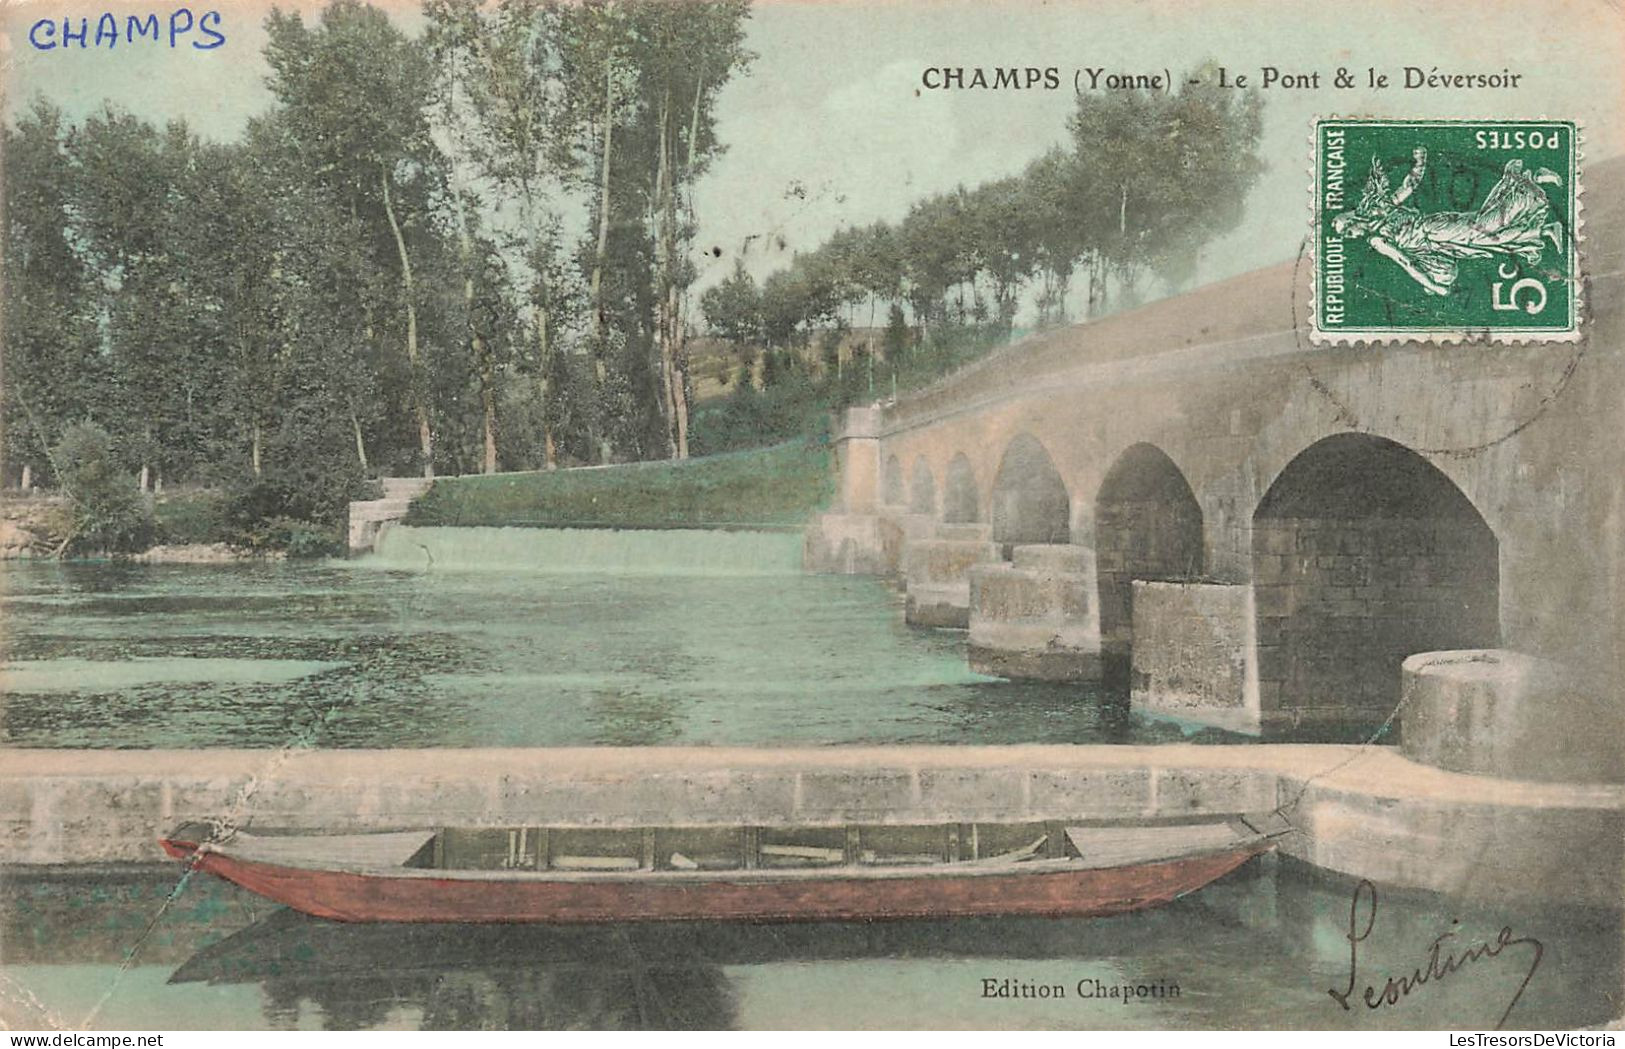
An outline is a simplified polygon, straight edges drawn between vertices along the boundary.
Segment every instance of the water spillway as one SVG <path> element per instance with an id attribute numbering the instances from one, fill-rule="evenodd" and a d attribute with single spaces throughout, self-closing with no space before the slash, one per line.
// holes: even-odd
<path id="1" fill-rule="evenodd" d="M 717 576 L 799 575 L 802 544 L 800 533 L 763 531 L 560 529 L 508 527 L 422 527 L 391 524 L 380 533 L 373 553 L 354 563 L 364 567 L 419 571 L 581 572 L 585 573 Z"/>

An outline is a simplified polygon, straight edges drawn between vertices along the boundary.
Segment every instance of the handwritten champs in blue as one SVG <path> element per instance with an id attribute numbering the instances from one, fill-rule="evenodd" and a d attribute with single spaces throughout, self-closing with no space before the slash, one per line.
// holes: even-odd
<path id="1" fill-rule="evenodd" d="M 89 17 L 38 20 L 30 27 L 28 38 L 34 49 L 45 51 L 76 46 L 82 49 L 106 48 L 112 51 L 121 41 L 131 45 L 143 42 L 158 44 L 165 42 L 166 32 L 157 13 L 125 16 L 122 31 L 118 17 L 108 11 L 96 18 L 93 35 Z M 189 41 L 191 47 L 198 50 L 212 50 L 225 44 L 225 34 L 220 31 L 222 17 L 219 11 L 211 10 L 196 17 L 190 8 L 180 7 L 168 14 L 167 42 L 170 49 L 181 45 L 184 39 L 196 32 L 197 36 Z"/>

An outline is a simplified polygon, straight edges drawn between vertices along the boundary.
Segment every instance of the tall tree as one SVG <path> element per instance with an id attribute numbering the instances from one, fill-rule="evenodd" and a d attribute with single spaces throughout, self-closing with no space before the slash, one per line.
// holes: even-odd
<path id="1" fill-rule="evenodd" d="M 450 143 L 449 155 L 458 210 L 460 251 L 465 267 L 465 304 L 471 307 L 476 297 L 472 214 L 481 204 L 493 215 L 507 205 L 517 209 L 519 230 L 509 239 L 528 277 L 521 282 L 533 290 L 528 306 L 535 347 L 545 465 L 556 466 L 555 413 L 548 410 L 557 315 L 553 282 L 556 220 L 546 203 L 546 189 L 558 183 L 549 163 L 558 14 L 534 0 L 516 0 L 485 10 L 471 0 L 429 0 L 424 9 L 430 21 L 425 40 L 436 67 L 439 127 Z M 496 471 L 496 404 L 499 398 L 488 347 L 470 327 L 470 346 L 480 366 L 485 438 L 484 471 Z M 483 190 L 480 199 L 472 191 L 476 180 Z"/>
<path id="2" fill-rule="evenodd" d="M 103 407 L 122 458 L 137 467 L 143 489 L 160 476 L 174 450 L 169 438 L 183 415 L 182 374 L 187 370 L 183 292 L 184 262 L 168 250 L 167 235 L 176 228 L 169 216 L 177 203 L 174 184 L 193 142 L 183 125 L 174 125 L 166 136 L 132 115 L 107 106 L 87 119 L 70 141 L 74 161 L 75 208 L 85 251 L 96 276 L 104 344 L 114 376 L 113 395 Z"/>
<path id="3" fill-rule="evenodd" d="M 73 203 L 75 180 L 69 149 L 70 131 L 59 110 L 39 99 L 0 133 L 0 151 L 5 156 L 3 261 L 5 328 L 0 388 L 4 417 L 2 475 L 31 485 L 45 467 L 66 423 L 100 415 L 99 392 L 105 388 L 105 363 L 97 330 L 99 296 L 93 293 L 93 274 L 75 244 L 78 212 Z"/>
<path id="4" fill-rule="evenodd" d="M 853 282 L 866 298 L 869 305 L 870 356 L 871 370 L 876 353 L 874 343 L 878 304 L 883 302 L 899 308 L 904 297 L 904 267 L 897 236 L 893 228 L 883 222 L 878 222 L 860 231 L 858 244 L 853 254 Z"/>
<path id="5" fill-rule="evenodd" d="M 1090 287 L 1091 314 L 1105 309 L 1108 276 L 1114 277 L 1120 289 L 1132 290 L 1143 273 L 1188 273 L 1204 242 L 1238 223 L 1247 192 L 1263 168 L 1256 151 L 1262 127 L 1262 103 L 1257 91 L 1240 92 L 1216 86 L 1215 77 L 1182 78 L 1182 88 L 1175 94 L 1131 91 L 1082 95 L 1068 125 L 1073 143 L 1071 208 L 1097 237 Z"/>
<path id="6" fill-rule="evenodd" d="M 273 10 L 268 22 L 267 60 L 273 71 L 269 82 L 291 136 L 317 175 L 343 205 L 372 229 L 384 232 L 399 284 L 398 307 L 404 320 L 403 343 L 408 366 L 408 399 L 416 427 L 423 475 L 434 476 L 435 456 L 428 373 L 419 334 L 420 289 L 414 270 L 414 241 L 429 235 L 429 210 L 441 164 L 426 117 L 432 78 L 428 57 L 420 44 L 407 38 L 382 11 L 354 0 L 337 0 L 322 11 L 319 27 L 307 27 L 299 15 Z"/>
<path id="7" fill-rule="evenodd" d="M 714 122 L 714 101 L 720 89 L 754 58 L 742 45 L 749 0 L 645 0 L 634 8 L 634 60 L 638 66 L 642 113 L 654 121 L 652 180 L 650 216 L 656 255 L 655 271 L 656 335 L 668 446 L 674 458 L 687 458 L 689 418 L 684 308 L 695 270 L 689 257 L 696 223 L 692 204 L 694 183 L 722 148 Z"/>
<path id="8" fill-rule="evenodd" d="M 616 451 L 684 457 L 688 451 L 688 385 L 685 342 L 687 290 L 692 282 L 693 184 L 721 149 L 713 112 L 717 92 L 751 59 L 743 47 L 744 0 L 682 0 L 678 2 L 588 0 L 562 11 L 560 21 L 561 143 L 577 186 L 591 195 L 594 221 L 582 254 L 588 292 L 588 341 L 600 394 L 600 438 L 606 459 Z"/>
<path id="9" fill-rule="evenodd" d="M 978 265 L 990 278 L 994 303 L 993 330 L 996 338 L 1007 338 L 1011 332 L 1017 308 L 1017 296 L 1032 273 L 1037 259 L 1036 230 L 1031 223 L 1024 181 L 1017 176 L 983 184 L 970 194 L 967 201 L 967 220 L 972 226 L 971 236 L 978 248 L 976 255 Z"/>
<path id="10" fill-rule="evenodd" d="M 742 260 L 736 260 L 733 275 L 707 290 L 701 297 L 700 305 L 711 334 L 728 342 L 739 357 L 740 384 L 750 384 L 753 362 L 751 356 L 763 340 L 763 321 L 761 295 L 754 280 L 746 270 Z"/>
<path id="11" fill-rule="evenodd" d="M 625 9 L 614 0 L 585 0 L 581 4 L 562 8 L 559 26 L 559 72 L 562 89 L 560 117 L 566 132 L 555 141 L 561 169 L 569 173 L 573 184 L 590 192 L 594 217 L 585 266 L 587 272 L 588 348 L 592 358 L 596 397 L 593 437 L 600 460 L 607 461 L 614 456 L 614 438 L 605 431 L 617 411 L 609 370 L 615 341 L 608 325 L 607 271 L 610 264 L 610 240 L 615 205 L 613 191 L 617 172 L 617 136 L 630 127 L 636 116 L 631 103 L 635 92 L 636 71 L 631 58 L 632 38 Z"/>
<path id="12" fill-rule="evenodd" d="M 373 428 L 377 409 L 376 362 L 368 354 L 376 340 L 367 319 L 370 308 L 390 280 L 368 255 L 366 226 L 310 178 L 285 124 L 275 117 L 252 121 L 241 143 L 209 149 L 197 177 L 209 187 L 190 225 L 190 256 L 201 260 L 192 287 L 216 301 L 230 365 L 221 388 L 232 424 L 243 436 L 231 445 L 232 452 L 245 452 L 249 475 L 258 480 L 267 473 L 268 443 L 288 413 L 321 414 L 341 436 L 358 473 L 370 470 L 367 431 Z M 296 365 L 310 366 L 309 346 L 315 344 L 333 365 L 320 389 L 305 387 Z"/>
<path id="13" fill-rule="evenodd" d="M 1070 207 L 1074 177 L 1068 155 L 1056 147 L 1028 166 L 1022 177 L 1022 197 L 1028 248 L 1040 283 L 1035 299 L 1038 328 L 1046 328 L 1065 323 L 1067 295 L 1073 271 L 1096 237 L 1086 224 L 1087 215 L 1073 212 Z"/>

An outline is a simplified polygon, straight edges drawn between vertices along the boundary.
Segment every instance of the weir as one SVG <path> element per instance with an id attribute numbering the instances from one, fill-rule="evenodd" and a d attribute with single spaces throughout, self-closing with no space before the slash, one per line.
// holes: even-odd
<path id="1" fill-rule="evenodd" d="M 801 570 L 803 538 L 797 534 L 754 531 L 563 529 L 511 527 L 418 527 L 391 523 L 380 530 L 373 553 L 349 563 L 363 569 L 523 573 L 577 572 L 675 575 L 742 576 L 798 574 Z"/>

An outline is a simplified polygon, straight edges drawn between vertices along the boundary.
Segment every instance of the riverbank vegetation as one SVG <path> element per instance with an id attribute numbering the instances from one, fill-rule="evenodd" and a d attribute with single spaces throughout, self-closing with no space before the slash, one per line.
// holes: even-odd
<path id="1" fill-rule="evenodd" d="M 109 102 L 79 118 L 38 97 L 5 127 L 3 486 L 57 490 L 73 507 L 59 552 L 132 550 L 179 535 L 192 542 L 324 552 L 338 548 L 346 506 L 380 476 L 486 475 L 509 479 L 438 486 L 420 513 L 487 523 L 589 520 L 577 493 L 596 493 L 605 523 L 773 520 L 812 489 L 800 470 L 817 456 L 774 451 L 754 460 L 791 470 L 783 484 L 736 459 L 646 485 L 540 476 L 559 468 L 708 456 L 822 438 L 831 414 L 926 384 L 1014 337 L 1025 305 L 1038 329 L 1135 301 L 1153 279 L 1173 287 L 1191 275 L 1202 244 L 1235 224 L 1257 170 L 1258 97 L 1189 83 L 1171 95 L 1130 92 L 1080 97 L 1065 142 L 1015 176 L 921 199 L 899 220 L 844 227 L 760 282 L 743 266 L 709 290 L 697 287 L 700 227 L 694 189 L 725 145 L 718 93 L 751 70 L 748 0 L 424 1 L 421 18 L 398 22 L 362 0 L 334 0 L 313 17 L 273 10 L 266 22 L 271 105 L 230 141 L 206 140 L 179 118 L 159 127 Z M 504 500 L 528 492 L 563 500 L 556 511 Z"/>
<path id="2" fill-rule="evenodd" d="M 755 375 L 765 388 L 812 370 L 837 404 L 888 396 L 936 379 L 1012 338 L 1024 306 L 1032 330 L 1047 329 L 1140 303 L 1154 281 L 1165 289 L 1183 287 L 1194 275 L 1202 246 L 1239 223 L 1246 193 L 1263 169 L 1257 153 L 1263 107 L 1257 95 L 1219 88 L 1203 70 L 1172 94 L 1129 91 L 1081 96 L 1068 123 L 1068 139 L 1013 176 L 922 198 L 897 222 L 844 227 L 758 284 L 742 265 L 701 297 L 710 332 L 738 350 L 738 375 Z"/>
<path id="3" fill-rule="evenodd" d="M 77 121 L 41 97 L 6 128 L 4 483 L 57 486 L 69 477 L 55 453 L 72 426 L 91 424 L 109 437 L 102 460 L 145 496 L 181 482 L 219 490 L 228 528 L 296 519 L 334 531 L 369 475 L 466 473 L 688 456 L 686 351 L 695 183 L 722 147 L 713 107 L 719 90 L 748 67 L 745 0 L 668 3 L 428 0 L 415 36 L 368 3 L 334 0 L 313 20 L 273 9 L 265 52 L 273 104 L 231 142 L 206 141 L 179 119 L 158 128 L 111 103 Z M 125 549 L 141 538 L 101 535 Z"/>

